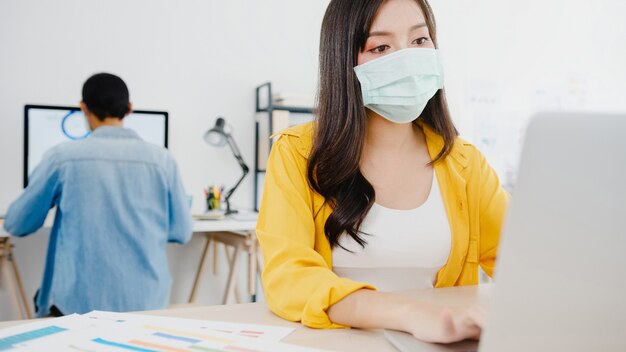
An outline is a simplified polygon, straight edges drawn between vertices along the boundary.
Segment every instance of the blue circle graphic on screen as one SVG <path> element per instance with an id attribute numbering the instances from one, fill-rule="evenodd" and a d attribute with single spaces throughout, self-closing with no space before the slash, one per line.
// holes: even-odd
<path id="1" fill-rule="evenodd" d="M 61 127 L 63 134 L 72 140 L 80 140 L 88 137 L 92 133 L 86 127 L 86 123 L 85 119 L 80 115 L 78 110 L 73 110 L 66 114 L 62 119 L 61 123 Z"/>

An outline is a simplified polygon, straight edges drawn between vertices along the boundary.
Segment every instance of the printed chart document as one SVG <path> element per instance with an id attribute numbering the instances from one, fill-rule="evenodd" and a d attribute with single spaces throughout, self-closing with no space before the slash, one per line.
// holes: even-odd
<path id="1" fill-rule="evenodd" d="M 84 315 L 75 314 L 0 330 L 0 351 L 20 351 L 25 352 L 44 351 L 105 352 L 111 351 L 172 352 L 314 352 L 319 350 L 278 342 L 289 334 L 295 329 L 274 326 L 176 318 L 95 311 Z"/>

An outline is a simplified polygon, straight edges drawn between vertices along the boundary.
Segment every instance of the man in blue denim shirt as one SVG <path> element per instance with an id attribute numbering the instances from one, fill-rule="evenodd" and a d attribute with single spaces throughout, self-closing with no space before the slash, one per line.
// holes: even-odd
<path id="1" fill-rule="evenodd" d="M 96 74 L 85 82 L 81 107 L 93 132 L 87 139 L 58 145 L 47 152 L 30 177 L 28 186 L 20 197 L 10 206 L 5 219 L 5 230 L 16 236 L 25 236 L 34 232 L 42 226 L 50 208 L 57 207 L 49 242 L 44 274 L 40 290 L 36 300 L 37 316 L 44 316 L 87 312 L 91 310 L 132 311 L 164 308 L 168 304 L 171 282 L 166 252 L 167 242 L 186 243 L 192 235 L 191 218 L 185 194 L 175 160 L 162 148 L 145 142 L 133 131 L 122 127 L 122 119 L 132 110 L 127 87 L 119 77 L 108 74 Z"/>

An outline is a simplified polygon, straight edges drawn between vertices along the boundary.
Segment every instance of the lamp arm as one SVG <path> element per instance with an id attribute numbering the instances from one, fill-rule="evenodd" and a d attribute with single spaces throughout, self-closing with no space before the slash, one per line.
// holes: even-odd
<path id="1" fill-rule="evenodd" d="M 238 162 L 244 173 L 244 174 L 248 174 L 249 168 L 245 163 L 237 146 L 234 140 L 230 134 L 228 134 L 227 137 L 227 141 L 229 145 L 234 156 Z"/>
<path id="2" fill-rule="evenodd" d="M 227 206 L 227 213 L 231 212 L 229 200 L 232 195 L 236 189 L 241 183 L 249 171 L 249 167 L 245 163 L 237 146 L 234 140 L 230 134 L 227 134 L 226 138 L 232 152 L 239 164 L 242 169 L 243 173 L 235 185 L 226 193 L 225 198 Z"/>
<path id="3" fill-rule="evenodd" d="M 225 201 L 226 199 L 227 203 L 233 193 L 243 180 L 247 174 L 249 172 L 245 170 L 235 185 L 227 192 L 225 196 Z"/>

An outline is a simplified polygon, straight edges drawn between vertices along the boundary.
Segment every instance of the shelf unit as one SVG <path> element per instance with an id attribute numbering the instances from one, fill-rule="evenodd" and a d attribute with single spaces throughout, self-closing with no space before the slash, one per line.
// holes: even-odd
<path id="1" fill-rule="evenodd" d="M 256 87 L 256 106 L 255 129 L 255 148 L 254 183 L 254 209 L 258 211 L 260 199 L 259 198 L 259 189 L 264 186 L 259 184 L 260 175 L 264 175 L 266 170 L 260 166 L 260 143 L 269 143 L 268 154 L 273 142 L 270 136 L 274 133 L 279 131 L 274 131 L 273 121 L 274 119 L 274 112 L 279 111 L 285 111 L 297 114 L 313 114 L 313 109 L 309 107 L 289 106 L 274 103 L 272 87 L 271 82 L 267 82 Z M 265 123 L 267 128 L 263 129 L 261 125 Z M 266 116 L 259 116 L 264 113 Z"/>

